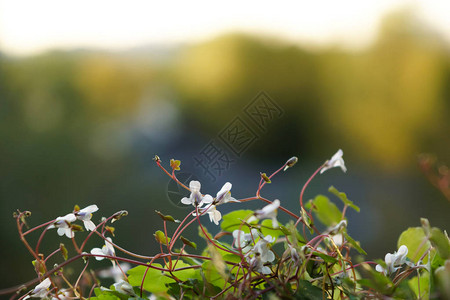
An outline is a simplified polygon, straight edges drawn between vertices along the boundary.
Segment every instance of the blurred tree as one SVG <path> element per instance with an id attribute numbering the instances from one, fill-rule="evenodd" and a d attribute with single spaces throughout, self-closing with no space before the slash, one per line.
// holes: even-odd
<path id="1" fill-rule="evenodd" d="M 393 170 L 413 163 L 420 152 L 429 149 L 426 143 L 439 136 L 443 124 L 448 123 L 444 114 L 446 105 L 441 94 L 448 82 L 444 81 L 445 67 L 448 62 L 448 57 L 443 46 L 432 32 L 427 30 L 406 11 L 388 16 L 383 23 L 378 39 L 373 47 L 358 55 L 346 58 L 350 68 L 346 70 L 340 69 L 341 76 L 330 75 L 333 62 L 324 62 L 325 82 L 329 92 L 327 97 L 331 106 L 326 112 L 331 120 L 331 126 L 338 136 L 344 137 L 355 153 L 365 148 L 364 155 L 370 158 L 373 162 Z M 448 148 L 448 141 L 441 141 L 440 149 Z"/>

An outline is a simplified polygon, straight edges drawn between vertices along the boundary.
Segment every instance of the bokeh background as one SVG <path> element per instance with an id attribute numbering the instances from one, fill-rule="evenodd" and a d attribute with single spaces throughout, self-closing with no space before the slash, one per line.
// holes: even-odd
<path id="1" fill-rule="evenodd" d="M 227 8 L 212 9 L 210 4 L 197 2 L 177 4 L 157 13 L 158 4 L 146 6 L 133 0 L 118 13 L 109 11 L 118 4 L 105 3 L 103 8 L 83 1 L 71 4 L 47 0 L 31 4 L 2 0 L 0 5 L 0 259 L 1 288 L 18 284 L 34 277 L 30 256 L 18 238 L 12 214 L 16 209 L 32 211 L 29 225 L 36 225 L 72 211 L 74 204 L 85 206 L 96 203 L 101 209 L 94 216 L 94 222 L 124 208 L 130 215 L 116 224 L 116 243 L 147 256 L 157 251 L 153 233 L 162 226 L 155 209 L 182 219 L 187 210 L 173 200 L 189 194 L 172 189 L 168 177 L 151 161 L 156 153 L 167 167 L 171 158 L 180 159 L 184 178 L 194 176 L 203 183 L 202 191 L 214 195 L 227 180 L 233 183 L 232 196 L 242 198 L 254 195 L 259 181 L 259 172 L 273 172 L 293 155 L 299 156 L 299 164 L 277 177 L 262 192 L 270 199 L 279 198 L 284 206 L 297 211 L 299 191 L 311 173 L 339 149 L 343 149 L 348 173 L 333 169 L 315 178 L 306 192 L 307 199 L 326 192 L 329 186 L 334 185 L 362 208 L 360 213 L 349 211 L 349 232 L 367 251 L 369 260 L 396 250 L 396 238 L 407 226 L 420 226 L 419 217 L 428 217 L 432 225 L 449 230 L 450 202 L 428 182 L 418 166 L 419 153 L 433 153 L 443 162 L 450 163 L 450 14 L 442 23 L 436 22 L 446 11 L 435 1 L 403 1 L 400 7 L 393 1 L 377 1 L 384 4 L 379 8 L 372 0 L 365 9 L 352 0 L 336 4 L 324 0 L 310 12 L 307 4 L 279 3 L 276 7 L 254 2 L 252 8 L 232 1 Z M 238 156 L 219 138 L 237 116 L 258 136 Z M 211 141 L 234 161 L 214 179 L 202 170 L 196 161 Z M 263 90 L 282 112 L 259 128 L 245 113 L 245 109 Z M 43 251 L 49 251 L 61 241 L 70 244 L 65 237 L 60 239 L 51 231 L 44 241 Z M 242 206 L 257 209 L 262 203 L 250 203 Z M 145 22 L 156 17 L 159 27 Z M 91 245 L 98 247 L 102 242 L 96 239 Z M 219 231 L 215 226 L 208 226 L 213 233 Z M 238 207 L 230 205 L 224 212 Z M 195 229 L 189 234 L 195 239 Z"/>

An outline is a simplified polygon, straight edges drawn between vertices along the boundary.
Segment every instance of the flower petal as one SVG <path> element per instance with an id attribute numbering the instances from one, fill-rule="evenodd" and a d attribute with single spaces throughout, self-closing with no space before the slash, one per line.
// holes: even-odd
<path id="1" fill-rule="evenodd" d="M 186 197 L 185 197 L 181 199 L 181 203 L 187 205 L 191 205 L 192 203 L 191 199 Z"/>
<path id="2" fill-rule="evenodd" d="M 213 197 L 211 195 L 207 194 L 202 198 L 201 203 L 208 204 L 213 202 Z"/>
<path id="3" fill-rule="evenodd" d="M 201 185 L 202 184 L 198 181 L 191 181 L 189 185 L 191 192 L 196 191 L 200 191 Z"/>
<path id="4" fill-rule="evenodd" d="M 84 220 L 83 223 L 84 221 L 84 225 L 87 231 L 91 231 L 95 230 L 96 226 L 91 220 Z"/>
<path id="5" fill-rule="evenodd" d="M 105 253 L 101 250 L 103 249 L 97 248 L 93 248 L 90 252 L 91 254 L 96 255 L 105 255 Z M 102 260 L 106 257 L 103 257 L 95 256 L 95 259 L 98 260 Z"/>

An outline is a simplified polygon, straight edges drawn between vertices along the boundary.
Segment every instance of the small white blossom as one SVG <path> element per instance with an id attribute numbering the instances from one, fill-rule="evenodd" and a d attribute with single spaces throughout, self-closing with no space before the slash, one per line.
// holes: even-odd
<path id="1" fill-rule="evenodd" d="M 221 212 L 216 209 L 216 205 L 212 205 L 212 204 L 204 208 L 199 208 L 200 215 L 201 214 L 207 213 L 209 215 L 210 221 L 215 223 L 217 226 L 222 217 Z M 196 212 L 192 213 L 193 216 L 196 216 Z"/>
<path id="2" fill-rule="evenodd" d="M 297 251 L 294 247 L 289 244 L 288 245 L 288 249 L 285 250 L 288 251 L 289 251 L 290 257 L 290 259 L 297 263 L 298 262 L 300 261 L 300 257 Z"/>
<path id="3" fill-rule="evenodd" d="M 59 236 L 61 236 L 65 235 L 69 238 L 73 238 L 74 237 L 74 233 L 71 228 L 71 222 L 73 222 L 77 220 L 76 216 L 72 213 L 70 213 L 66 215 L 65 216 L 56 218 L 55 222 L 47 228 L 49 228 L 49 229 L 53 228 L 57 228 L 57 232 Z"/>
<path id="4" fill-rule="evenodd" d="M 270 248 L 269 244 L 274 242 L 276 238 L 269 236 L 271 235 L 268 235 L 263 238 L 263 237 L 256 243 L 254 247 L 251 251 L 251 253 L 255 253 L 255 254 L 260 256 L 260 258 L 263 263 L 267 262 L 271 262 L 275 259 L 275 255 L 274 254 L 270 249 Z"/>
<path id="5" fill-rule="evenodd" d="M 106 238 L 105 244 L 101 249 L 99 248 L 93 248 L 90 252 L 91 254 L 96 255 L 115 256 L 115 250 L 113 244 L 112 246 L 112 241 L 110 237 Z M 95 256 L 96 260 L 102 260 L 106 257 L 100 256 Z M 113 265 L 115 265 L 114 262 L 113 260 Z"/>
<path id="6" fill-rule="evenodd" d="M 127 282 L 121 279 L 120 281 L 113 284 L 114 287 L 116 291 L 121 293 L 133 296 L 136 296 L 132 286 Z"/>
<path id="7" fill-rule="evenodd" d="M 345 220 L 341 220 L 338 224 L 334 226 L 327 229 L 326 232 L 330 234 L 335 234 L 339 232 L 342 228 L 346 228 L 347 226 L 347 221 Z"/>
<path id="8" fill-rule="evenodd" d="M 49 278 L 47 278 L 44 280 L 36 286 L 35 287 L 28 296 L 24 297 L 24 299 L 27 299 L 31 297 L 38 298 L 44 298 L 48 295 L 49 291 L 49 288 L 51 284 L 51 282 Z"/>
<path id="9" fill-rule="evenodd" d="M 191 181 L 189 185 L 189 186 L 191 193 L 189 198 L 185 197 L 181 199 L 181 203 L 185 204 L 186 205 L 192 205 L 200 207 L 204 204 L 212 203 L 214 201 L 213 200 L 212 196 L 208 195 L 202 196 L 201 192 L 200 191 L 201 185 L 199 181 Z"/>
<path id="10" fill-rule="evenodd" d="M 341 220 L 338 224 L 334 226 L 327 229 L 326 231 L 330 236 L 330 237 L 336 245 L 337 246 L 339 247 L 343 245 L 344 241 L 344 237 L 342 233 L 339 232 L 344 228 L 347 227 L 347 221 L 345 220 Z"/>
<path id="11" fill-rule="evenodd" d="M 52 296 L 51 300 L 67 300 L 74 299 L 70 296 L 71 292 L 71 291 L 67 289 L 63 289 L 58 291 L 57 295 L 53 296 Z"/>
<path id="12" fill-rule="evenodd" d="M 345 172 L 347 171 L 344 161 L 342 157 L 343 156 L 343 152 L 340 148 L 332 157 L 331 159 L 326 162 L 324 167 L 322 168 L 320 172 L 321 174 L 330 169 L 334 167 L 340 167 L 344 173 Z"/>
<path id="13" fill-rule="evenodd" d="M 240 202 L 231 196 L 231 192 L 230 191 L 232 187 L 232 185 L 230 182 L 226 182 L 218 193 L 217 193 L 215 201 L 216 205 L 225 204 L 223 203 L 232 202 Z"/>
<path id="14" fill-rule="evenodd" d="M 125 278 L 124 275 L 131 267 L 131 265 L 127 263 L 121 263 L 119 268 L 119 265 L 113 266 L 109 268 L 99 271 L 98 276 L 104 278 L 113 278 L 115 282 L 119 282 L 120 280 Z"/>
<path id="15" fill-rule="evenodd" d="M 344 236 L 340 233 L 336 234 L 331 236 L 331 237 L 336 246 L 340 247 L 341 246 L 343 245 L 344 241 Z"/>
<path id="16" fill-rule="evenodd" d="M 271 273 L 271 269 L 269 267 L 265 266 L 264 267 L 264 263 L 261 258 L 259 254 L 256 254 L 253 258 L 249 259 L 250 269 L 253 269 L 257 271 L 262 274 L 269 274 Z"/>
<path id="17" fill-rule="evenodd" d="M 87 231 L 92 231 L 94 230 L 96 226 L 95 225 L 91 220 L 92 216 L 92 213 L 97 211 L 98 209 L 97 205 L 91 205 L 87 207 L 76 212 L 75 211 L 75 215 L 78 220 L 82 220 Z"/>
<path id="18" fill-rule="evenodd" d="M 277 228 L 279 227 L 278 222 L 276 218 L 277 214 L 277 209 L 278 209 L 280 205 L 280 201 L 277 199 L 270 204 L 266 206 L 260 210 L 255 211 L 255 214 L 256 218 L 260 219 L 264 219 L 269 218 L 267 219 L 272 219 L 272 224 L 273 228 Z"/>
<path id="19" fill-rule="evenodd" d="M 207 210 L 208 216 L 209 214 L 210 221 L 215 223 L 215 225 L 218 225 L 220 220 L 221 220 L 222 216 L 220 212 L 220 211 L 217 210 L 215 205 L 210 205 L 210 206 Z"/>
<path id="20" fill-rule="evenodd" d="M 234 244 L 236 248 L 241 248 L 242 252 L 246 253 L 252 249 L 252 244 L 254 240 L 258 237 L 258 232 L 256 229 L 252 229 L 250 233 L 245 233 L 244 231 L 240 230 L 234 230 L 232 234 L 234 239 Z"/>
<path id="21" fill-rule="evenodd" d="M 405 262 L 406 264 L 406 256 L 408 252 L 408 250 L 407 246 L 403 245 L 398 249 L 398 252 L 394 252 L 393 254 L 389 253 L 388 252 L 385 256 L 385 264 L 386 262 L 387 269 L 386 269 L 382 266 L 378 264 L 375 266 L 376 271 L 384 273 L 386 275 L 391 274 L 400 268 Z"/>

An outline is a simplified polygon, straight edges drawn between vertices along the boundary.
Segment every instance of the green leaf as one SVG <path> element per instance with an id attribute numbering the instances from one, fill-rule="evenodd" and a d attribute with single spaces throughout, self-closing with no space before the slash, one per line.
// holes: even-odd
<path id="1" fill-rule="evenodd" d="M 450 242 L 443 232 L 438 228 L 434 227 L 432 227 L 430 233 L 429 240 L 434 247 L 436 248 L 438 253 L 441 258 L 446 259 L 450 258 Z"/>
<path id="2" fill-rule="evenodd" d="M 272 225 L 272 220 L 268 219 L 266 219 L 262 221 L 260 229 L 263 235 L 265 236 L 269 235 L 273 237 L 277 238 L 282 235 L 284 235 L 283 231 L 282 231 L 281 227 L 274 229 Z"/>
<path id="3" fill-rule="evenodd" d="M 426 251 L 429 249 L 431 245 L 424 233 L 423 227 L 411 227 L 402 233 L 399 238 L 397 243 L 398 249 L 402 245 L 407 246 L 408 250 L 407 257 L 416 264 Z M 428 260 L 428 255 L 424 257 L 423 262 L 426 264 Z"/>
<path id="4" fill-rule="evenodd" d="M 306 242 L 302 235 L 298 232 L 297 228 L 294 223 L 294 221 L 290 220 L 286 225 L 286 227 L 284 227 L 283 231 L 287 231 L 287 233 L 285 233 L 286 237 L 290 240 L 292 244 L 296 245 L 300 242 L 301 244 L 305 244 Z"/>
<path id="5" fill-rule="evenodd" d="M 374 270 L 375 269 L 367 264 L 363 264 L 363 269 L 368 273 L 369 277 L 364 279 L 357 280 L 357 284 L 358 283 L 362 285 L 373 289 L 381 293 L 386 295 L 390 295 L 393 291 L 394 289 L 394 285 L 390 279 L 390 278 Z"/>
<path id="6" fill-rule="evenodd" d="M 225 280 L 218 271 L 214 265 L 211 261 L 207 261 L 202 264 L 202 268 L 206 282 L 220 288 L 223 288 L 225 284 Z"/>
<path id="7" fill-rule="evenodd" d="M 197 247 L 196 243 L 193 242 L 187 239 L 182 236 L 180 238 L 184 244 L 189 246 L 195 249 L 197 248 Z"/>
<path id="8" fill-rule="evenodd" d="M 404 280 L 399 283 L 392 296 L 393 296 L 394 299 L 429 299 L 427 298 L 417 298 L 414 292 L 411 288 L 409 284 L 410 283 L 405 280 Z M 424 291 L 422 289 L 422 285 L 421 286 L 421 291 L 422 295 L 424 295 Z M 421 285 L 422 281 L 421 279 Z"/>
<path id="9" fill-rule="evenodd" d="M 189 279 L 194 277 L 196 273 L 196 269 L 192 268 L 190 268 L 182 270 L 178 270 L 178 269 L 184 268 L 192 266 L 181 261 L 178 261 L 175 267 L 175 271 L 174 271 L 171 273 L 179 279 L 179 280 L 184 281 L 189 280 Z M 172 263 L 174 263 L 174 260 L 172 260 Z"/>
<path id="10" fill-rule="evenodd" d="M 337 259 L 333 257 L 328 255 L 321 252 L 313 252 L 313 255 L 315 255 L 321 258 L 327 263 L 329 263 L 334 264 L 338 262 L 338 260 Z"/>
<path id="11" fill-rule="evenodd" d="M 367 255 L 366 251 L 365 251 L 361 248 L 360 243 L 356 241 L 352 238 L 344 231 L 342 232 L 346 239 L 360 254 Z"/>
<path id="12" fill-rule="evenodd" d="M 431 270 L 435 270 L 441 266 L 443 266 L 445 262 L 445 261 L 441 256 L 436 253 L 432 256 L 431 261 Z"/>
<path id="13" fill-rule="evenodd" d="M 330 201 L 327 197 L 322 195 L 318 195 L 311 201 L 307 203 L 307 207 L 309 210 L 312 206 L 313 211 L 321 223 L 329 227 L 333 226 L 339 223 L 342 218 L 342 214 L 335 204 Z"/>
<path id="14" fill-rule="evenodd" d="M 442 292 L 443 299 L 450 299 L 450 283 L 449 285 L 450 279 L 450 259 L 445 261 L 444 265 L 438 268 L 435 272 L 435 276 L 436 280 L 441 292 Z"/>
<path id="15" fill-rule="evenodd" d="M 96 297 L 92 297 L 89 299 L 96 300 L 117 300 L 128 299 L 128 296 L 126 296 L 114 291 L 104 290 L 103 290 L 99 288 L 95 288 L 94 291 Z"/>
<path id="16" fill-rule="evenodd" d="M 415 296 L 414 298 L 419 299 L 423 299 L 423 295 L 429 295 L 430 291 L 430 277 L 428 272 L 423 272 L 420 277 L 420 296 L 419 293 L 419 281 L 417 276 L 414 277 L 409 280 L 408 281 L 408 285 L 410 289 L 414 292 Z"/>
<path id="17" fill-rule="evenodd" d="M 169 277 L 171 274 L 181 281 L 186 281 L 196 276 L 196 270 L 192 268 L 180 270 L 177 271 L 177 269 L 188 267 L 191 265 L 185 263 L 181 261 L 178 261 L 175 267 L 175 270 L 170 273 L 143 266 L 138 266 L 132 269 L 128 270 L 128 277 L 129 283 L 133 286 L 140 287 L 145 273 L 148 268 L 147 274 L 146 272 L 143 288 L 147 291 L 154 293 L 162 292 L 167 291 L 168 287 L 165 285 L 171 283 L 176 282 L 173 278 Z M 158 264 L 154 264 L 151 266 L 158 267 L 162 266 Z M 174 263 L 176 262 L 172 261 Z"/>
<path id="18" fill-rule="evenodd" d="M 237 263 L 241 263 L 241 261 L 242 261 L 240 256 L 233 254 L 227 254 L 223 256 L 223 260 L 228 262 Z"/>
<path id="19" fill-rule="evenodd" d="M 424 218 L 419 219 L 421 220 L 422 227 L 424 230 L 426 236 L 429 236 L 430 235 L 431 227 L 428 219 Z"/>
<path id="20" fill-rule="evenodd" d="M 198 226 L 198 233 L 199 237 L 200 237 L 206 240 L 207 241 L 209 241 L 209 239 L 212 239 L 212 235 L 208 232 L 207 228 L 205 227 Z M 205 232 L 206 234 L 208 236 L 205 236 Z M 203 227 L 203 231 L 202 229 Z"/>
<path id="21" fill-rule="evenodd" d="M 220 225 L 223 231 L 226 231 L 231 232 L 235 230 L 239 229 L 247 233 L 251 232 L 250 231 L 249 229 L 246 225 L 241 226 L 242 220 L 247 220 L 254 212 L 251 210 L 238 210 L 231 212 L 223 216 L 222 221 Z M 256 223 L 257 221 L 253 222 Z"/>
<path id="22" fill-rule="evenodd" d="M 329 189 L 329 192 L 333 193 L 335 195 L 340 199 L 342 200 L 344 204 L 354 209 L 355 211 L 360 212 L 360 208 L 354 204 L 351 200 L 348 199 L 345 193 L 341 192 L 340 192 L 333 186 L 332 185 Z"/>
<path id="23" fill-rule="evenodd" d="M 175 280 L 164 275 L 162 271 L 147 267 L 143 266 L 138 266 L 127 271 L 129 275 L 128 277 L 129 283 L 133 286 L 140 287 L 146 271 L 148 269 L 147 274 L 146 272 L 143 288 L 147 291 L 154 293 L 164 292 L 168 289 L 165 284 L 175 282 Z M 152 264 L 152 266 L 157 267 L 162 267 L 158 264 Z"/>
<path id="24" fill-rule="evenodd" d="M 169 241 L 170 243 L 170 238 L 166 237 L 164 233 L 164 232 L 161 231 L 159 230 L 155 232 L 154 236 L 157 242 L 161 243 L 159 244 L 164 244 L 164 245 L 168 244 Z"/>
<path id="25" fill-rule="evenodd" d="M 294 299 L 304 300 L 308 300 L 325 299 L 326 295 L 322 289 L 318 287 L 313 285 L 313 284 L 306 280 L 300 280 L 298 284 L 298 288 L 294 296 Z"/>
<path id="26" fill-rule="evenodd" d="M 304 222 L 304 223 L 310 231 L 311 234 L 315 233 L 312 227 L 314 225 L 313 221 L 309 216 L 306 211 L 302 206 L 301 209 L 301 218 Z M 309 201 L 308 203 L 310 203 Z"/>
<path id="27" fill-rule="evenodd" d="M 92 297 L 89 299 L 96 300 L 121 300 L 121 298 L 117 296 L 112 293 L 107 293 L 105 292 L 100 294 L 96 297 Z"/>
<path id="28" fill-rule="evenodd" d="M 220 246 L 221 248 L 218 247 L 215 247 L 215 251 L 216 251 L 222 256 L 224 256 L 231 253 L 236 253 L 238 252 L 234 249 L 232 249 L 231 245 L 225 242 L 221 242 L 217 240 L 212 239 L 216 245 Z M 202 251 L 201 255 L 204 256 L 211 257 L 210 254 L 209 247 L 207 247 Z M 220 249 L 223 248 L 224 250 Z"/>
<path id="29" fill-rule="evenodd" d="M 156 213 L 165 221 L 173 222 L 177 223 L 181 223 L 180 222 L 179 220 L 175 220 L 171 215 L 165 215 L 160 212 L 161 211 L 155 210 Z"/>

